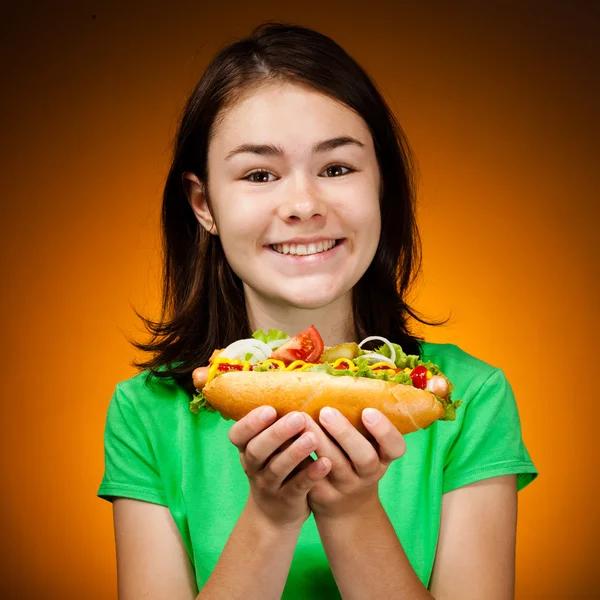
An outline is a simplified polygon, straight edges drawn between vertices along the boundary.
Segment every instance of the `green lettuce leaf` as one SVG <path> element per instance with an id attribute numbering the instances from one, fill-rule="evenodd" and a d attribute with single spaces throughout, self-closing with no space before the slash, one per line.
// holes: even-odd
<path id="1" fill-rule="evenodd" d="M 368 368 L 369 360 L 365 358 L 358 357 L 353 360 L 354 364 L 359 368 L 354 374 L 354 376 L 358 377 L 377 378 L 377 375 L 373 371 Z"/>
<path id="2" fill-rule="evenodd" d="M 457 400 L 452 402 L 447 399 L 445 400 L 440 399 L 444 405 L 445 409 L 445 415 L 441 420 L 448 421 L 454 421 L 456 417 L 456 409 L 462 404 L 462 400 Z"/>
<path id="3" fill-rule="evenodd" d="M 286 340 L 290 337 L 288 334 L 282 331 L 275 329 L 269 329 L 266 334 L 261 328 L 252 334 L 252 337 L 256 339 L 265 343 L 272 342 L 276 340 Z"/>
<path id="4" fill-rule="evenodd" d="M 351 372 L 353 371 L 334 369 L 331 365 L 331 363 L 321 363 L 308 369 L 307 371 L 325 373 L 334 376 L 350 376 L 355 377 L 356 373 Z"/>
<path id="5" fill-rule="evenodd" d="M 258 363 L 254 365 L 253 370 L 257 372 L 265 372 L 271 370 L 271 365 L 262 363 Z"/>
<path id="6" fill-rule="evenodd" d="M 390 381 L 392 381 L 399 384 L 409 385 L 413 386 L 413 382 L 412 379 L 409 374 L 405 373 L 404 371 L 400 371 L 400 372 L 390 378 Z"/>
<path id="7" fill-rule="evenodd" d="M 442 417 L 441 421 L 454 421 L 456 417 L 456 409 L 462 404 L 462 400 L 451 401 L 448 395 L 445 399 L 435 395 L 436 399 L 441 402 L 444 407 L 445 413 L 444 417 Z"/>
<path id="8" fill-rule="evenodd" d="M 322 363 L 307 370 L 311 372 L 320 372 L 335 376 L 341 376 L 362 377 L 409 385 L 413 385 L 412 380 L 408 374 L 400 372 L 391 377 L 386 371 L 376 374 L 368 367 L 369 362 L 366 358 L 358 357 L 352 361 L 359 368 L 355 372 L 350 370 L 334 369 L 330 363 Z"/>
<path id="9" fill-rule="evenodd" d="M 210 412 L 215 412 L 215 410 L 208 402 L 205 396 L 202 391 L 198 391 L 193 397 L 192 401 L 190 403 L 190 409 L 193 413 L 198 414 L 199 409 L 204 409 Z"/>
<path id="10" fill-rule="evenodd" d="M 416 355 L 407 355 L 398 344 L 392 343 L 396 354 L 395 361 L 396 367 L 400 369 L 410 368 L 412 369 L 418 366 L 424 366 L 431 371 L 433 375 L 437 375 L 441 372 L 438 366 L 430 361 L 423 361 Z M 388 345 L 385 344 L 374 351 L 388 358 L 391 358 L 391 353 Z"/>

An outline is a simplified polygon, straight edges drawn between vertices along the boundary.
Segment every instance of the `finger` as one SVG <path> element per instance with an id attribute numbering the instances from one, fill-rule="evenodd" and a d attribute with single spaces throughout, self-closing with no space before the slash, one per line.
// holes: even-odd
<path id="1" fill-rule="evenodd" d="M 229 440 L 242 452 L 250 440 L 273 423 L 277 416 L 276 410 L 270 406 L 262 406 L 254 409 L 244 417 L 235 423 L 231 428 L 229 432 Z"/>
<path id="2" fill-rule="evenodd" d="M 306 430 L 315 433 L 317 437 L 317 444 L 315 452 L 318 457 L 327 457 L 332 464 L 329 477 L 339 482 L 346 480 L 350 477 L 354 477 L 355 473 L 351 463 L 341 447 L 337 445 L 335 441 L 328 436 L 327 432 L 308 415 L 306 414 L 307 425 Z"/>
<path id="3" fill-rule="evenodd" d="M 404 437 L 396 428 L 387 417 L 377 410 L 372 408 L 366 408 L 362 414 L 362 421 L 367 429 L 375 439 L 379 447 L 379 459 L 382 464 L 387 466 L 397 459 L 403 456 L 406 450 L 406 443 Z"/>
<path id="4" fill-rule="evenodd" d="M 251 475 L 264 468 L 271 456 L 275 453 L 282 454 L 282 446 L 293 437 L 305 429 L 306 423 L 305 417 L 302 413 L 296 412 L 291 412 L 254 437 L 247 443 L 242 455 L 242 464 L 247 474 Z"/>
<path id="5" fill-rule="evenodd" d="M 312 464 L 315 460 L 310 455 L 303 459 L 291 472 L 284 481 L 284 484 L 302 470 Z"/>
<path id="6" fill-rule="evenodd" d="M 377 472 L 380 467 L 380 462 L 378 454 L 373 446 L 350 422 L 339 410 L 329 407 L 325 407 L 320 411 L 319 418 L 321 424 L 335 440 L 339 443 L 341 447 L 346 453 L 359 476 L 369 476 Z"/>
<path id="7" fill-rule="evenodd" d="M 287 481 L 282 488 L 287 494 L 294 496 L 303 496 L 307 494 L 315 484 L 322 480 L 331 472 L 332 464 L 330 460 L 326 457 L 320 457 L 317 461 L 313 461 L 311 465 L 302 470 L 292 478 Z"/>
<path id="8" fill-rule="evenodd" d="M 270 487 L 280 488 L 284 483 L 285 479 L 289 477 L 292 473 L 314 450 L 316 446 L 316 436 L 310 432 L 306 432 L 291 444 L 289 448 L 270 459 L 263 469 L 263 478 L 265 483 Z"/>

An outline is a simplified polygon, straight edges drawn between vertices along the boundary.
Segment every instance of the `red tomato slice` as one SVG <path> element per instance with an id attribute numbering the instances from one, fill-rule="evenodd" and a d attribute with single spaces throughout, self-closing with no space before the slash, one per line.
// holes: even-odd
<path id="1" fill-rule="evenodd" d="M 410 376 L 412 380 L 413 386 L 419 389 L 425 389 L 427 384 L 427 371 L 426 367 L 422 366 L 417 366 L 411 371 Z"/>
<path id="2" fill-rule="evenodd" d="M 310 326 L 308 329 L 300 333 L 274 351 L 270 358 L 280 360 L 287 364 L 289 364 L 295 360 L 302 360 L 306 362 L 317 362 L 323 352 L 324 344 L 320 334 L 314 326 Z"/>

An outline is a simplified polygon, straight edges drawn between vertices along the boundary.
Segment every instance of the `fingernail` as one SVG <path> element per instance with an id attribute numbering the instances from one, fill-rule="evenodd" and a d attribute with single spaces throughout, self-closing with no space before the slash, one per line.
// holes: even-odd
<path id="1" fill-rule="evenodd" d="M 310 448 L 315 445 L 314 436 L 312 433 L 306 433 L 299 439 L 299 443 L 302 447 L 306 448 Z"/>
<path id="2" fill-rule="evenodd" d="M 259 412 L 259 417 L 262 422 L 266 422 L 270 421 L 276 412 L 274 408 L 270 406 L 266 406 Z"/>
<path id="3" fill-rule="evenodd" d="M 328 424 L 332 423 L 335 419 L 337 414 L 336 410 L 329 407 L 326 407 L 321 410 L 320 415 L 321 420 L 325 423 Z"/>
<path id="4" fill-rule="evenodd" d="M 298 427 L 302 424 L 304 424 L 304 418 L 302 414 L 298 412 L 295 412 L 290 414 L 286 417 L 286 421 L 289 426 L 294 427 Z"/>
<path id="5" fill-rule="evenodd" d="M 325 459 L 322 459 L 317 462 L 317 469 L 322 471 L 323 470 L 327 469 L 329 465 Z"/>
<path id="6" fill-rule="evenodd" d="M 372 408 L 366 408 L 363 412 L 364 419 L 368 425 L 374 425 L 379 422 L 381 417 L 381 413 L 377 410 Z"/>

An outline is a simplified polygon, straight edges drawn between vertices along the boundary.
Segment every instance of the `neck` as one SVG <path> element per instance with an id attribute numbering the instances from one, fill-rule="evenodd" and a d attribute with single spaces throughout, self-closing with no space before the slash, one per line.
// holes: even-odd
<path id="1" fill-rule="evenodd" d="M 245 286 L 246 307 L 251 331 L 274 329 L 284 331 L 292 337 L 313 325 L 317 328 L 326 346 L 331 346 L 346 342 L 357 341 L 353 323 L 351 291 L 325 307 L 310 309 L 279 305 L 258 296 L 251 290 Z"/>

